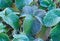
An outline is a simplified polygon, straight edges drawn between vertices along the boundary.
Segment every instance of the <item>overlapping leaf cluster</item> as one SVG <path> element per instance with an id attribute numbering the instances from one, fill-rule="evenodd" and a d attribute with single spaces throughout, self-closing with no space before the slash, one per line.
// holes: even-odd
<path id="1" fill-rule="evenodd" d="M 38 0 L 38 2 L 35 2 L 35 0 L 0 0 L 0 11 L 1 9 L 0 14 L 0 41 L 46 41 L 47 40 L 48 41 L 47 39 L 48 37 L 52 37 L 51 38 L 49 41 L 56 41 L 60 41 L 60 31 L 59 33 L 60 29 L 60 8 L 55 7 L 57 6 L 54 0 Z M 57 0 L 58 2 L 60 1 L 58 0 Z"/>

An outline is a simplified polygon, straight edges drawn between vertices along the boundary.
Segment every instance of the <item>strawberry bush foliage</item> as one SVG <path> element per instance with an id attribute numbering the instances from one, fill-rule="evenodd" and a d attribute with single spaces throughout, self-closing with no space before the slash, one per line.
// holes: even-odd
<path id="1" fill-rule="evenodd" d="M 60 2 L 59 4 L 60 0 L 0 0 L 0 41 L 60 41 L 60 7 L 59 9 L 60 5 L 59 7 Z"/>

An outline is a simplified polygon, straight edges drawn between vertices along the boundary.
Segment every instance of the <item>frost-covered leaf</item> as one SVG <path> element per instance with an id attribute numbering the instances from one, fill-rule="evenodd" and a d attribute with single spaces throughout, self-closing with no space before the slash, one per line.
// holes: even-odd
<path id="1" fill-rule="evenodd" d="M 52 40 L 53 41 L 60 41 L 60 23 L 58 24 L 52 29 L 50 33 Z"/>
<path id="2" fill-rule="evenodd" d="M 10 40 L 8 36 L 9 35 L 3 34 L 5 33 L 0 33 L 0 41 L 10 41 Z"/>
<path id="3" fill-rule="evenodd" d="M 24 34 L 16 34 L 18 35 L 13 35 L 14 38 L 13 41 L 29 41 L 29 38 Z"/>
<path id="4" fill-rule="evenodd" d="M 50 27 L 54 26 L 58 23 L 60 22 L 60 9 L 55 9 L 51 10 L 46 13 L 46 15 L 43 20 L 44 24 L 48 27 Z"/>
<path id="5" fill-rule="evenodd" d="M 33 20 L 33 16 L 29 15 L 27 15 L 24 20 L 23 23 L 23 31 L 27 34 L 29 34 L 31 31 Z"/>
<path id="6" fill-rule="evenodd" d="M 21 10 L 25 5 L 30 5 L 30 3 L 34 0 L 15 0 L 16 7 Z"/>
<path id="7" fill-rule="evenodd" d="M 0 0 L 0 9 L 3 9 L 12 5 L 12 0 Z"/>

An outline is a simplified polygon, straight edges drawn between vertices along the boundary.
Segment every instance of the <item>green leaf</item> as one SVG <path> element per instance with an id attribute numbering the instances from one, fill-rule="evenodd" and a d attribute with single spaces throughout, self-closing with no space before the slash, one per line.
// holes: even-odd
<path id="1" fill-rule="evenodd" d="M 43 20 L 44 24 L 48 27 L 50 27 L 54 26 L 60 22 L 60 9 L 55 9 L 48 11 L 46 14 L 46 15 Z"/>
<path id="2" fill-rule="evenodd" d="M 10 7 L 12 5 L 12 1 L 10 0 L 0 0 L 0 9 L 5 9 L 3 8 Z"/>
<path id="3" fill-rule="evenodd" d="M 30 14 L 26 14 L 25 17 L 25 18 L 23 22 L 23 30 L 26 32 L 24 33 L 31 34 L 31 30 L 32 32 L 33 35 L 38 33 L 39 32 L 40 32 L 42 26 L 42 22 L 40 16 L 39 18 L 37 17 L 30 16 Z M 37 25 L 38 25 L 38 26 L 37 27 Z M 27 29 L 26 30 L 26 28 L 27 28 Z"/>
<path id="4" fill-rule="evenodd" d="M 4 21 L 12 27 L 12 28 L 17 29 L 19 28 L 19 22 L 18 24 L 19 20 L 19 17 L 17 15 L 13 14 L 8 14 L 10 15 L 4 16 L 2 17 L 3 21 Z"/>
<path id="5" fill-rule="evenodd" d="M 35 11 L 33 15 L 35 16 L 32 27 L 32 32 L 34 36 L 35 33 L 35 35 L 40 32 L 43 24 L 42 20 L 46 13 L 44 10 L 41 10 L 39 9 Z"/>
<path id="6" fill-rule="evenodd" d="M 10 0 L 4 0 L 9 6 L 12 5 L 13 2 Z"/>
<path id="7" fill-rule="evenodd" d="M 40 9 L 45 10 L 46 10 L 46 8 L 42 6 L 39 6 Z"/>
<path id="8" fill-rule="evenodd" d="M 29 41 L 29 39 L 25 34 L 21 33 L 22 34 L 13 35 L 14 38 L 13 41 Z"/>
<path id="9" fill-rule="evenodd" d="M 46 7 L 48 7 L 50 3 L 49 2 L 48 0 L 39 0 L 41 6 Z"/>
<path id="10" fill-rule="evenodd" d="M 55 9 L 56 8 L 56 4 L 52 1 L 54 0 L 39 0 L 40 4 L 40 9 L 42 7 L 48 8 L 48 10 Z M 42 9 L 43 9 L 44 8 L 42 8 Z"/>
<path id="11" fill-rule="evenodd" d="M 9 11 L 6 11 L 6 10 L 0 13 L 0 17 L 2 17 L 3 21 L 7 23 L 9 25 L 14 29 L 18 29 L 19 27 L 19 17 L 15 14 L 14 14 L 7 9 Z M 10 13 L 9 14 L 9 12 L 10 12 Z"/>
<path id="12" fill-rule="evenodd" d="M 3 32 L 5 32 L 5 25 L 2 24 L 4 23 L 0 23 L 0 33 Z"/>
<path id="13" fill-rule="evenodd" d="M 29 15 L 27 15 L 24 20 L 23 23 L 23 30 L 26 34 L 30 34 L 32 26 L 33 21 L 33 19 L 34 21 L 33 16 Z"/>
<path id="14" fill-rule="evenodd" d="M 0 41 L 10 41 L 10 40 L 8 36 L 9 35 L 3 34 L 5 33 L 0 33 Z"/>
<path id="15" fill-rule="evenodd" d="M 33 24 L 30 27 L 32 27 L 31 29 L 32 29 L 32 33 L 34 35 L 34 34 L 37 34 L 40 30 L 42 26 L 42 18 L 44 17 L 46 12 L 43 10 L 38 9 L 38 7 L 34 6 L 31 7 L 31 6 L 26 6 L 23 8 L 23 12 L 22 15 L 20 17 L 26 17 L 27 16 L 29 17 L 28 15 L 32 15 L 33 18 L 34 18 L 33 22 L 32 22 Z M 29 24 L 27 23 L 27 24 Z M 39 25 L 37 26 L 37 25 Z M 28 21 L 28 20 L 27 20 Z M 26 23 L 25 23 L 26 24 Z M 25 26 L 24 26 L 25 27 Z M 25 29 L 26 29 L 26 28 Z M 28 30 L 27 31 L 28 31 Z"/>
<path id="16" fill-rule="evenodd" d="M 8 7 L 9 8 L 5 8 L 3 12 L 7 13 L 5 14 L 11 14 L 9 13 L 15 14 L 19 14 L 19 12 L 15 12 L 12 8 Z"/>
<path id="17" fill-rule="evenodd" d="M 6 27 L 2 24 L 4 23 L 0 23 L 0 30 L 4 28 Z"/>
<path id="18" fill-rule="evenodd" d="M 34 0 L 15 0 L 16 7 L 20 10 L 26 5 L 30 5 L 30 3 Z"/>
<path id="19" fill-rule="evenodd" d="M 58 24 L 52 29 L 50 33 L 52 40 L 53 41 L 60 41 L 60 23 Z"/>
<path id="20" fill-rule="evenodd" d="M 48 10 L 55 9 L 56 9 L 56 5 L 57 4 L 53 3 L 48 6 Z"/>

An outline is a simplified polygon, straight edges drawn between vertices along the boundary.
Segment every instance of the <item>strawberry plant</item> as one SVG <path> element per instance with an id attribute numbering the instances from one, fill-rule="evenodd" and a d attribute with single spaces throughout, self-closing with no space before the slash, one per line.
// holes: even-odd
<path id="1" fill-rule="evenodd" d="M 59 6 L 60 2 L 59 0 L 0 0 L 0 41 L 60 41 L 60 31 L 59 33 L 60 29 L 60 7 L 59 9 L 60 5 Z"/>

